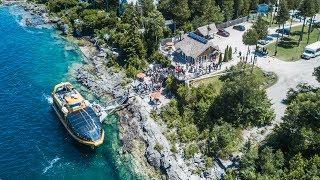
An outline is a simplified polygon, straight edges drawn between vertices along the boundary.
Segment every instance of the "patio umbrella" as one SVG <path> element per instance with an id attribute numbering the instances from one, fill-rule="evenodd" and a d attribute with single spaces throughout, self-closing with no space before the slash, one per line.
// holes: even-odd
<path id="1" fill-rule="evenodd" d="M 151 93 L 150 97 L 156 100 L 160 100 L 161 94 L 160 90 L 159 92 L 158 90 L 157 92 Z"/>
<path id="2" fill-rule="evenodd" d="M 176 66 L 175 69 L 177 72 L 182 72 L 183 71 L 182 67 L 178 66 Z"/>
<path id="3" fill-rule="evenodd" d="M 166 46 L 173 46 L 175 44 L 172 42 L 168 42 L 167 41 Z"/>
<path id="4" fill-rule="evenodd" d="M 143 79 L 146 75 L 145 74 L 141 72 L 142 73 L 138 73 L 137 76 L 139 79 Z"/>

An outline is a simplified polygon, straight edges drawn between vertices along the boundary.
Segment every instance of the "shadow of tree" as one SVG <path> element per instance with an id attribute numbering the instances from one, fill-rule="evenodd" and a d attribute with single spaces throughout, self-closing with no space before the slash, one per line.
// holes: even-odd
<path id="1" fill-rule="evenodd" d="M 290 49 L 295 47 L 298 46 L 298 42 L 294 39 L 287 37 L 283 37 L 279 43 L 278 42 L 278 46 L 286 49 Z"/>

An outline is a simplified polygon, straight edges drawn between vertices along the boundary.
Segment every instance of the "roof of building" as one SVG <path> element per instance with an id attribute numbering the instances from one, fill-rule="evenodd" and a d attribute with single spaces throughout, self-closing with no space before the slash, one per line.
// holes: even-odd
<path id="1" fill-rule="evenodd" d="M 198 30 L 203 36 L 207 36 L 209 34 L 214 34 L 218 32 L 218 30 L 215 24 L 214 23 L 200 27 L 197 28 L 197 32 Z"/>
<path id="2" fill-rule="evenodd" d="M 189 56 L 193 58 L 196 58 L 202 53 L 210 47 L 211 47 L 218 50 L 220 48 L 217 46 L 213 45 L 212 41 L 211 43 L 210 41 L 205 44 L 198 41 L 188 36 L 188 34 L 184 34 L 183 36 L 182 34 L 182 40 L 178 42 L 175 44 L 175 48 L 178 50 L 179 49 L 187 56 Z"/>

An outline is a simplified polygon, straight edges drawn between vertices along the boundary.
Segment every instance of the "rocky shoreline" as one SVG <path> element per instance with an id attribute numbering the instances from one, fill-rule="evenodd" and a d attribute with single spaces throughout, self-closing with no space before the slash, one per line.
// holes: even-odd
<path id="1" fill-rule="evenodd" d="M 196 171 L 197 168 L 204 168 L 204 161 L 200 155 L 188 160 L 184 160 L 182 149 L 177 153 L 171 152 L 171 144 L 165 136 L 162 130 L 161 124 L 153 120 L 143 103 L 141 97 L 132 92 L 127 107 L 119 112 L 120 116 L 120 138 L 122 145 L 120 152 L 132 154 L 136 162 L 135 171 L 143 175 L 147 175 L 151 179 L 220 179 L 224 171 L 216 162 L 210 170 L 199 172 Z M 107 66 L 108 59 L 116 53 L 109 49 L 94 46 L 91 42 L 87 42 L 86 45 L 78 47 L 85 57 L 85 62 L 76 69 L 75 77 L 78 82 L 84 86 L 101 99 L 109 100 L 123 95 L 131 89 L 131 79 L 127 78 L 124 72 Z M 31 16 L 27 16 L 24 21 L 27 26 L 35 26 L 49 24 L 59 24 L 59 18 L 55 17 L 50 17 L 44 5 L 40 5 L 23 1 L 3 1 L 3 5 L 9 5 L 18 4 L 22 6 L 25 11 L 29 12 Z M 43 19 L 40 24 L 38 20 L 34 21 L 33 19 Z M 156 145 L 161 145 L 161 149 L 157 148 Z"/>
<path id="2" fill-rule="evenodd" d="M 198 168 L 204 169 L 205 167 L 204 159 L 201 158 L 201 155 L 196 156 L 188 161 L 184 160 L 182 149 L 177 153 L 170 152 L 172 145 L 163 133 L 161 125 L 150 117 L 150 112 L 148 112 L 141 97 L 132 92 L 131 91 L 129 102 L 125 109 L 120 111 L 120 138 L 122 145 L 122 153 L 128 153 L 132 154 L 139 165 L 139 171 L 149 175 L 147 177 L 156 177 L 160 178 L 159 172 L 165 175 L 165 179 L 220 179 L 224 172 L 224 170 L 219 164 L 215 162 L 212 168 L 200 174 L 195 170 Z M 87 58 L 87 63 L 80 67 L 77 71 L 77 80 L 91 91 L 100 97 L 106 96 L 117 97 L 121 96 L 131 88 L 130 78 L 128 80 L 123 72 L 116 72 L 113 68 L 108 68 L 106 64 L 108 61 L 103 57 L 99 57 L 100 52 L 93 46 L 80 47 L 80 48 Z M 156 148 L 157 145 L 161 145 L 161 149 Z"/>

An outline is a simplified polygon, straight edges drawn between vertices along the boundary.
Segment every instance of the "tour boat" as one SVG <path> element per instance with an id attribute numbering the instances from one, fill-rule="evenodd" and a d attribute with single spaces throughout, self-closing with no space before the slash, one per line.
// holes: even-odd
<path id="1" fill-rule="evenodd" d="M 90 103 L 86 100 L 83 97 L 69 82 L 65 82 L 59 84 L 55 86 L 52 93 L 53 101 L 53 108 L 58 116 L 60 120 L 71 136 L 80 143 L 94 147 L 102 144 L 104 140 L 104 131 L 101 123 L 98 116 L 92 108 Z"/>

